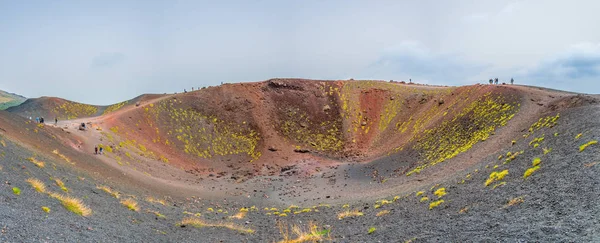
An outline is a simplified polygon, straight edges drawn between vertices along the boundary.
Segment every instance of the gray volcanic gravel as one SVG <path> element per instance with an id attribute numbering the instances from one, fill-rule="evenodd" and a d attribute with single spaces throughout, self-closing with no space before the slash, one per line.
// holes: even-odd
<path id="1" fill-rule="evenodd" d="M 399 200 L 375 210 L 375 201 L 382 198 L 367 200 L 339 199 L 327 206 L 312 208 L 321 202 L 311 201 L 300 208 L 311 207 L 314 212 L 280 217 L 265 214 L 264 207 L 286 208 L 289 204 L 278 204 L 258 199 L 207 200 L 189 197 L 185 199 L 167 199 L 167 205 L 153 204 L 143 199 L 152 193 L 141 190 L 124 189 L 123 185 L 113 185 L 109 180 L 99 181 L 49 158 L 40 158 L 47 163 L 43 170 L 26 160 L 34 153 L 5 139 L 6 147 L 1 147 L 0 169 L 0 242 L 275 242 L 282 239 L 277 222 L 305 225 L 311 220 L 329 231 L 332 242 L 482 242 L 600 242 L 600 188 L 600 144 L 593 145 L 579 153 L 579 146 L 587 141 L 600 139 L 600 106 L 584 106 L 563 111 L 556 127 L 541 129 L 527 139 L 519 139 L 517 144 L 498 153 L 491 154 L 481 162 L 457 174 L 434 188 L 445 187 L 448 194 L 442 197 L 444 203 L 430 211 L 429 202 L 438 198 L 432 192 L 431 185 L 399 195 Z M 94 212 L 90 217 L 78 216 L 64 209 L 58 201 L 35 191 L 25 180 L 32 177 L 42 180 L 51 192 L 61 192 L 50 178 L 63 179 L 71 195 L 83 200 Z M 201 212 L 200 217 L 210 222 L 229 221 L 255 229 L 255 234 L 240 233 L 223 228 L 198 228 L 177 226 L 179 220 Z M 113 186 L 126 199 L 128 194 L 136 197 L 141 209 L 137 212 L 131 211 L 121 205 L 117 199 L 98 189 L 97 185 Z M 506 184 L 493 189 L 483 185 L 490 172 L 508 169 L 509 173 L 503 180 Z M 346 202 L 350 208 L 362 211 L 364 216 L 339 220 L 337 216 Z M 536 156 L 542 159 L 541 167 L 528 178 L 523 180 L 523 174 Z M 258 211 L 250 211 L 245 219 L 227 219 L 241 207 L 257 206 Z M 521 150 L 525 152 L 509 163 L 503 164 L 498 155 Z M 545 134 L 545 140 L 535 150 L 527 141 Z M 422 203 L 414 192 L 422 190 L 430 200 Z M 507 207 L 507 201 L 523 196 L 523 203 Z M 292 176 L 285 179 L 300 187 L 303 180 Z M 228 214 L 207 211 L 208 207 L 227 210 Z M 21 188 L 21 194 L 17 196 L 12 193 L 12 187 Z M 390 210 L 389 214 L 379 217 L 375 215 L 382 210 Z M 163 213 L 167 218 L 160 218 L 148 210 Z M 42 212 L 42 205 L 51 208 L 51 213 Z M 551 152 L 544 155 L 541 148 L 552 148 Z M 371 226 L 377 228 L 373 234 L 366 233 Z M 389 195 L 384 199 L 391 200 L 396 195 Z M 578 133 L 583 133 L 579 139 L 574 139 Z M 252 183 L 244 188 L 253 188 Z M 386 163 L 384 158 L 378 163 Z M 322 193 L 323 203 L 326 195 Z M 471 179 L 465 179 L 468 173 Z"/>

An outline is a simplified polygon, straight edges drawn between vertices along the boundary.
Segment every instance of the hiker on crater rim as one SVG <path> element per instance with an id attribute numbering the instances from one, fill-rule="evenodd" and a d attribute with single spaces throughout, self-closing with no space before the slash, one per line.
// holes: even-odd
<path id="1" fill-rule="evenodd" d="M 95 146 L 94 151 L 95 149 L 95 154 L 98 154 L 98 146 Z"/>
<path id="2" fill-rule="evenodd" d="M 103 148 L 101 145 L 99 148 L 99 154 L 103 154 Z"/>
<path id="3" fill-rule="evenodd" d="M 498 78 L 495 78 L 494 82 L 497 86 L 498 82 Z"/>
<path id="4" fill-rule="evenodd" d="M 493 83 L 493 79 L 490 78 L 489 80 L 489 84 L 492 85 Z"/>
<path id="5" fill-rule="evenodd" d="M 511 81 L 511 85 L 515 84 L 514 83 L 514 79 L 512 77 L 510 83 Z"/>

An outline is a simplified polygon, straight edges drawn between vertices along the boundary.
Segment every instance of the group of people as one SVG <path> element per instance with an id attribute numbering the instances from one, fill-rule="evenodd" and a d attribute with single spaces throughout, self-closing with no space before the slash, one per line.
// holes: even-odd
<path id="1" fill-rule="evenodd" d="M 36 123 L 44 123 L 44 117 L 36 117 Z"/>
<path id="2" fill-rule="evenodd" d="M 45 122 L 44 117 L 37 117 L 35 118 L 36 122 L 37 123 L 43 123 Z M 59 119 L 55 118 L 55 125 L 57 124 L 58 120 Z M 32 117 L 29 117 L 29 120 L 32 120 Z"/>
<path id="3" fill-rule="evenodd" d="M 489 84 L 495 84 L 497 85 L 499 81 L 498 78 L 494 78 L 496 79 L 489 79 Z M 515 79 L 511 78 L 510 83 L 511 85 L 514 84 L 514 80 Z"/>
<path id="4" fill-rule="evenodd" d="M 95 146 L 95 154 L 103 154 L 103 147 L 101 146 Z"/>

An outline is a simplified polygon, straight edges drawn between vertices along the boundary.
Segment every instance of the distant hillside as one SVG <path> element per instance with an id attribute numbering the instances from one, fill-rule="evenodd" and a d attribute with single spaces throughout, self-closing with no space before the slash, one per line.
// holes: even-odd
<path id="1" fill-rule="evenodd" d="M 26 98 L 22 96 L 0 90 L 0 110 L 4 110 L 10 107 L 16 106 L 22 103 L 26 100 Z"/>
<path id="2" fill-rule="evenodd" d="M 79 118 L 95 116 L 101 114 L 103 107 L 79 103 L 55 97 L 42 97 L 36 98 L 28 99 L 19 105 L 8 108 L 7 111 L 14 113 L 23 117 L 44 117 L 49 120 L 53 120 L 55 118 L 62 120 L 67 120 Z"/>
<path id="3" fill-rule="evenodd" d="M 124 107 L 132 106 L 139 102 L 142 102 L 162 97 L 162 95 L 154 94 L 144 94 L 133 99 L 106 106 L 100 106 L 80 103 L 56 97 L 48 97 L 32 98 L 22 101 L 15 105 L 6 109 L 6 110 L 10 112 L 26 118 L 31 117 L 44 117 L 50 120 L 57 118 L 60 120 L 68 120 L 82 118 L 99 116 L 114 112 Z"/>

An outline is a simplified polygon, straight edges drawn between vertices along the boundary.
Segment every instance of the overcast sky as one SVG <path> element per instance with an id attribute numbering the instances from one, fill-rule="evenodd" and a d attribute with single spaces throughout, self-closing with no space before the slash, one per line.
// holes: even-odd
<path id="1" fill-rule="evenodd" d="M 483 82 L 494 76 L 505 82 L 514 76 L 516 83 L 535 85 L 588 93 L 600 93 L 600 13 L 600 1 L 509 0 L 435 1 L 396 1 L 308 0 L 288 1 L 280 0 L 200 1 L 59 1 L 41 0 L 37 1 L 0 1 L 0 89 L 30 97 L 55 96 L 86 103 L 105 105 L 129 99 L 143 93 L 181 92 L 185 88 L 214 85 L 224 82 L 258 81 L 276 77 L 295 77 L 319 79 L 361 79 L 406 80 L 434 84 L 459 85 Z"/>

